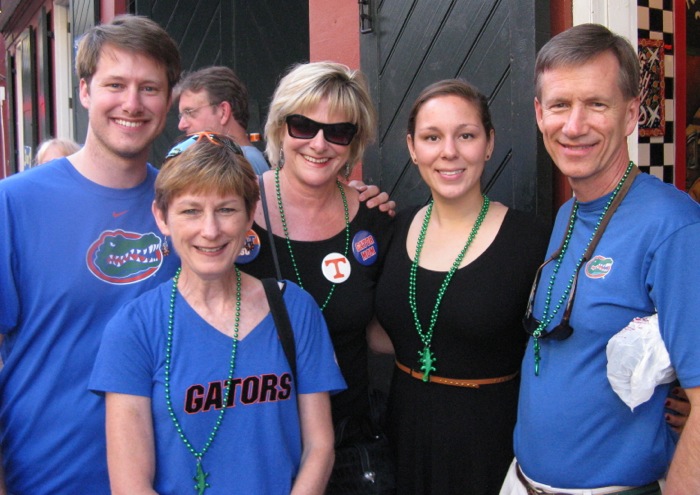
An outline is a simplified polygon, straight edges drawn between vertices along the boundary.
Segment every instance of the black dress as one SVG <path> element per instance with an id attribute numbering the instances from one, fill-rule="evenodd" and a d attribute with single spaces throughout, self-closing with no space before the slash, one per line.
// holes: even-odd
<path id="1" fill-rule="evenodd" d="M 397 493 L 404 495 L 419 494 L 497 495 L 513 456 L 512 435 L 515 422 L 519 379 L 474 389 L 423 382 L 395 368 L 391 386 L 388 417 L 388 431 L 397 452 Z M 509 210 L 493 243 L 476 260 L 456 271 L 443 297 L 432 341 L 432 348 L 436 358 L 434 376 L 473 379 L 507 376 L 520 369 L 526 338 L 521 322 L 536 269 L 543 260 L 549 235 L 548 229 L 522 212 Z M 405 246 L 408 229 L 417 209 L 398 215 L 394 224 L 395 232 L 377 288 L 376 305 L 378 318 L 393 342 L 397 361 L 419 371 L 418 352 L 423 346 L 418 335 L 408 301 L 408 282 L 411 263 Z M 420 322 L 426 332 L 438 291 L 447 272 L 436 272 L 418 267 L 416 297 Z"/>
<path id="2" fill-rule="evenodd" d="M 331 396 L 332 412 L 334 423 L 350 415 L 369 415 L 369 404 L 368 347 L 366 337 L 366 328 L 374 313 L 374 291 L 387 247 L 391 217 L 375 208 L 369 210 L 364 203 L 360 203 L 359 210 L 350 223 L 350 250 L 348 257 L 351 267 L 351 274 L 348 280 L 336 285 L 334 292 L 323 314 L 326 321 L 339 365 L 348 386 L 347 390 Z M 344 253 L 346 238 L 345 229 L 330 238 L 319 241 L 291 241 L 292 247 L 304 289 L 311 294 L 320 306 L 324 303 L 333 284 L 323 276 L 321 267 L 325 256 L 332 252 Z M 255 223 L 253 227 L 260 240 L 260 252 L 254 260 L 239 266 L 243 271 L 258 278 L 275 277 L 275 269 L 267 230 Z M 376 259 L 372 264 L 362 265 L 352 251 L 352 242 L 356 235 L 363 231 L 371 233 L 375 240 Z M 298 284 L 284 236 L 274 236 L 282 277 Z"/>

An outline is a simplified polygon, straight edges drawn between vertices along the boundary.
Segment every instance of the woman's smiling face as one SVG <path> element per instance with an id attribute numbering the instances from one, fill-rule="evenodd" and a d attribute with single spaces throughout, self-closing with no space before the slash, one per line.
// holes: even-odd
<path id="1" fill-rule="evenodd" d="M 183 272 L 191 272 L 203 280 L 211 280 L 224 276 L 232 270 L 234 263 L 246 240 L 246 234 L 252 223 L 252 217 L 247 214 L 244 199 L 236 194 L 221 195 L 213 193 L 195 193 L 186 191 L 172 199 L 165 216 L 161 210 L 154 208 L 154 215 L 161 231 L 172 238 L 172 244 L 181 259 Z"/>
<path id="2" fill-rule="evenodd" d="M 350 145 L 345 146 L 331 143 L 326 140 L 321 129 L 312 139 L 299 139 L 291 137 L 287 131 L 285 123 L 285 131 L 283 135 L 282 144 L 285 160 L 284 167 L 287 173 L 292 173 L 301 181 L 310 185 L 324 185 L 328 183 L 334 183 L 342 169 L 348 161 L 350 154 Z M 330 105 L 327 99 L 323 99 L 315 107 L 302 111 L 295 112 L 317 122 L 327 124 L 349 122 L 344 112 L 330 110 Z"/>
<path id="3" fill-rule="evenodd" d="M 407 142 L 411 156 L 425 182 L 431 189 L 433 196 L 442 196 L 448 198 L 458 197 L 475 191 L 480 194 L 480 182 L 486 160 L 493 153 L 494 139 L 493 133 L 487 133 L 478 109 L 475 104 L 461 97 L 453 95 L 433 97 L 422 105 L 416 116 L 415 133 L 407 136 Z"/>

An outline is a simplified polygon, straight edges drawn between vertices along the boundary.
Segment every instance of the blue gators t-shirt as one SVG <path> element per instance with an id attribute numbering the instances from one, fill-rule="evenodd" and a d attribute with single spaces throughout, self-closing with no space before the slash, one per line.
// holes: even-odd
<path id="1" fill-rule="evenodd" d="M 233 340 L 205 322 L 178 293 L 176 298 L 172 347 L 171 394 L 174 412 L 186 437 L 197 451 L 203 448 L 223 407 L 227 408 L 220 428 L 202 461 L 210 486 L 206 494 L 288 494 L 300 465 L 302 448 L 296 395 L 323 392 L 334 392 L 345 388 L 322 314 L 310 295 L 291 282 L 287 282 L 284 298 L 293 328 L 297 355 L 297 382 L 294 381 L 270 313 L 237 346 L 234 375 L 228 401 L 224 403 Z M 193 455 L 180 438 L 166 406 L 164 381 L 167 329 L 172 283 L 166 283 L 123 308 L 107 326 L 90 382 L 91 390 L 151 397 L 156 454 L 155 490 L 162 495 L 188 493 L 192 486 L 196 463 Z"/>
<path id="2" fill-rule="evenodd" d="M 534 376 L 533 342 L 530 338 L 523 362 L 518 417 L 515 433 L 516 456 L 526 475 L 539 482 L 562 488 L 588 488 L 614 485 L 637 486 L 646 484 L 664 476 L 674 452 L 674 439 L 664 420 L 664 405 L 669 385 L 658 386 L 650 400 L 631 410 L 613 391 L 607 378 L 606 344 L 635 317 L 646 316 L 658 311 L 661 334 L 681 383 L 685 387 L 700 386 L 700 305 L 697 300 L 700 284 L 697 270 L 700 265 L 700 209 L 687 195 L 647 174 L 640 174 L 610 221 L 590 261 L 581 267 L 570 322 L 575 332 L 566 340 L 540 339 L 540 376 Z M 579 258 L 583 253 L 609 196 L 580 205 L 569 245 L 552 291 L 551 310 L 563 294 Z M 550 276 L 555 263 L 551 262 L 543 270 L 534 307 L 534 317 L 541 319 Z M 559 245 L 567 227 L 571 200 L 559 212 L 548 252 L 552 253 Z M 564 303 L 548 329 L 560 324 Z"/>

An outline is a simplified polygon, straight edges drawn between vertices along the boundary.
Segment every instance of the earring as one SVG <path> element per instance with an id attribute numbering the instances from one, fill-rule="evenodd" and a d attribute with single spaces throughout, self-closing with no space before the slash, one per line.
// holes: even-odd
<path id="1" fill-rule="evenodd" d="M 161 246 L 161 251 L 164 257 L 169 255 L 170 254 L 170 250 L 167 238 L 167 236 L 164 236 L 164 239 Z"/>
<path id="2" fill-rule="evenodd" d="M 349 178 L 351 172 L 349 163 L 346 163 L 344 168 L 344 172 L 343 174 L 346 180 Z"/>
<path id="3" fill-rule="evenodd" d="M 284 153 L 282 149 L 280 149 L 278 165 L 278 167 L 280 170 L 283 166 L 285 162 L 285 160 Z"/>

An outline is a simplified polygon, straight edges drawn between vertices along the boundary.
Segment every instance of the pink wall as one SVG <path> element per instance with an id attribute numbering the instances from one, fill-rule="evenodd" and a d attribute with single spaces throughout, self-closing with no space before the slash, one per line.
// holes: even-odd
<path id="1" fill-rule="evenodd" d="M 360 68 L 359 27 L 359 9 L 357 1 L 349 0 L 309 0 L 310 57 L 310 61 L 330 60 L 342 63 L 352 68 Z"/>
<path id="2" fill-rule="evenodd" d="M 105 23 L 109 22 L 117 15 L 127 12 L 126 0 L 101 0 L 100 5 L 101 23 Z"/>
<path id="3" fill-rule="evenodd" d="M 321 61 L 328 60 L 342 63 L 352 68 L 360 68 L 359 15 L 359 7 L 357 2 L 352 0 L 309 0 L 310 57 L 310 61 Z M 362 168 L 361 163 L 353 169 L 350 179 L 362 179 Z"/>

